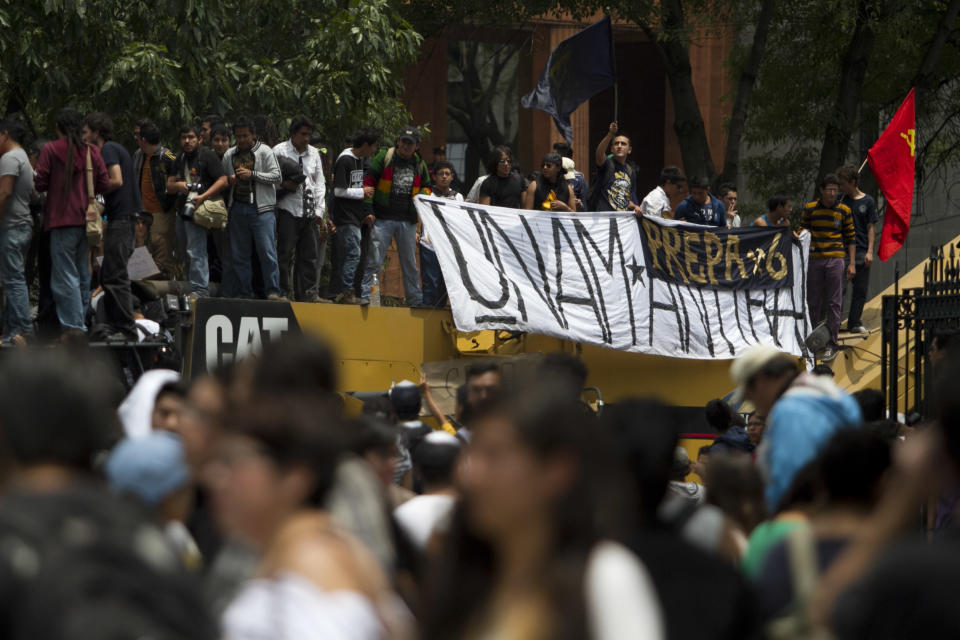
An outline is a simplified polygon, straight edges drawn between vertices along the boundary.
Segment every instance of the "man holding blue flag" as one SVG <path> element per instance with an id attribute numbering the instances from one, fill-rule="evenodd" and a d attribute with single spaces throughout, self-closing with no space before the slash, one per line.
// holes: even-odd
<path id="1" fill-rule="evenodd" d="M 594 95 L 616 83 L 616 72 L 611 20 L 607 17 L 560 43 L 552 52 L 536 88 L 521 99 L 523 108 L 536 108 L 551 115 L 558 129 L 568 143 L 572 144 L 573 138 L 570 116 L 577 107 Z"/>

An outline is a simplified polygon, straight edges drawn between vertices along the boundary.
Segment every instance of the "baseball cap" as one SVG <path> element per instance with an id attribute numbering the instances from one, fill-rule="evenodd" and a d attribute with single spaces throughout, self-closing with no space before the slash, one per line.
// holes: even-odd
<path id="1" fill-rule="evenodd" d="M 737 388 L 730 400 L 729 404 L 735 406 L 740 404 L 744 399 L 748 382 L 753 376 L 774 359 L 786 355 L 769 344 L 756 344 L 747 349 L 743 354 L 732 363 L 730 370 L 730 375 Z"/>
<path id="2" fill-rule="evenodd" d="M 110 486 L 117 491 L 134 494 L 148 505 L 155 506 L 188 483 L 189 475 L 182 443 L 178 435 L 165 431 L 152 431 L 144 437 L 124 440 L 113 449 L 106 463 L 105 471 Z"/>
<path id="3" fill-rule="evenodd" d="M 415 143 L 420 143 L 420 138 L 419 131 L 415 127 L 409 126 L 403 129 L 398 136 L 398 139 L 403 140 L 409 140 Z"/>

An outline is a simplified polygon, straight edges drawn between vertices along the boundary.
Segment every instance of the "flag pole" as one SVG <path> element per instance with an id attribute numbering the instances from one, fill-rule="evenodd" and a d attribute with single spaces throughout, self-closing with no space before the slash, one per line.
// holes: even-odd
<path id="1" fill-rule="evenodd" d="M 619 105 L 619 97 L 618 84 L 616 81 L 614 84 L 614 121 L 619 123 L 618 111 Z"/>
<path id="2" fill-rule="evenodd" d="M 861 165 L 858 170 L 858 174 L 862 173 L 863 169 L 867 166 L 868 160 L 870 158 L 866 158 Z"/>

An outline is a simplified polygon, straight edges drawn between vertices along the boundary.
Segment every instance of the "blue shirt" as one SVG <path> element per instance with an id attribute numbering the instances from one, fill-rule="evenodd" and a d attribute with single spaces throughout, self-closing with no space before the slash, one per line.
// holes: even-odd
<path id="1" fill-rule="evenodd" d="M 726 227 L 726 210 L 724 204 L 718 199 L 708 193 L 708 201 L 702 205 L 694 201 L 692 196 L 689 196 L 678 205 L 674 216 L 675 220 L 684 220 L 696 224 Z"/>

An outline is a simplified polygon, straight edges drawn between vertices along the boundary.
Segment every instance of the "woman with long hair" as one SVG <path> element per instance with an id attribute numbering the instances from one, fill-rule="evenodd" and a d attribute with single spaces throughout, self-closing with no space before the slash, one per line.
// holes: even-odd
<path id="1" fill-rule="evenodd" d="M 643 564 L 624 547 L 603 539 L 600 524 L 613 493 L 604 491 L 605 468 L 598 455 L 599 431 L 573 398 L 558 396 L 555 386 L 541 380 L 538 386 L 480 408 L 471 423 L 473 437 L 461 470 L 463 501 L 454 514 L 450 532 L 434 562 L 434 572 L 424 591 L 423 638 L 442 640 L 465 638 L 525 639 L 548 638 L 641 639 L 663 637 L 659 605 Z"/>

